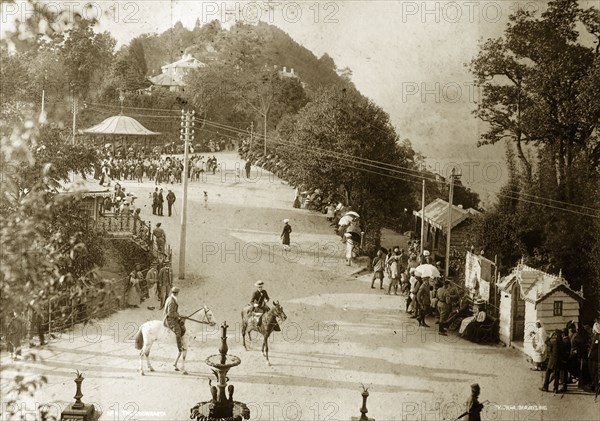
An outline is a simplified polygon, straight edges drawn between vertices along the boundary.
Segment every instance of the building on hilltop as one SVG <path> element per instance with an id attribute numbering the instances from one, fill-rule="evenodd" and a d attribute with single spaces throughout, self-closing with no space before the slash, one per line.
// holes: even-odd
<path id="1" fill-rule="evenodd" d="M 191 70 L 206 67 L 206 64 L 193 57 L 189 54 L 185 54 L 181 59 L 173 63 L 168 64 L 161 67 L 162 74 L 149 78 L 150 82 L 152 82 L 153 86 L 160 86 L 174 92 L 179 92 L 183 91 L 185 86 L 184 79 L 185 77 Z"/>
<path id="2" fill-rule="evenodd" d="M 287 66 L 283 66 L 281 69 L 278 65 L 274 65 L 274 69 L 279 71 L 278 72 L 280 78 L 284 78 L 295 79 L 299 80 L 303 88 L 306 88 L 307 84 L 306 83 L 301 81 L 299 75 L 295 72 L 294 68 L 290 68 L 289 72 Z"/>

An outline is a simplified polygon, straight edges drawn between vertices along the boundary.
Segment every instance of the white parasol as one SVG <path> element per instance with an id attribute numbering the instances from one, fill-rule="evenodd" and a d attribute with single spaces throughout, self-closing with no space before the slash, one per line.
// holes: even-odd
<path id="1" fill-rule="evenodd" d="M 418 266 L 417 267 L 415 271 L 416 272 L 420 272 L 422 277 L 437 278 L 441 276 L 439 271 L 437 267 L 431 264 L 423 264 Z"/>
<path id="2" fill-rule="evenodd" d="M 338 225 L 343 226 L 348 225 L 353 221 L 353 217 L 348 215 L 345 215 L 339 220 Z"/>
<path id="3" fill-rule="evenodd" d="M 360 217 L 358 213 L 353 211 L 350 211 L 346 213 L 345 216 L 349 216 L 348 215 L 358 218 Z"/>

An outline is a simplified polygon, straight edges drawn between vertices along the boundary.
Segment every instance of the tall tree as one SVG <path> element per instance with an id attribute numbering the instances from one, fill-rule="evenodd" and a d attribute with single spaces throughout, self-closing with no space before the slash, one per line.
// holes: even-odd
<path id="1" fill-rule="evenodd" d="M 380 231 L 387 218 L 396 218 L 404 214 L 405 209 L 415 209 L 412 182 L 403 180 L 396 174 L 383 168 L 386 164 L 407 167 L 414 166 L 409 154 L 404 154 L 398 143 L 399 139 L 389 120 L 389 116 L 380 108 L 365 98 L 352 92 L 331 89 L 322 92 L 297 113 L 296 117 L 289 117 L 281 123 L 278 130 L 280 141 L 274 150 L 288 163 L 291 183 L 311 189 L 319 188 L 335 200 L 340 200 L 355 207 L 363 218 L 367 232 L 367 243 L 371 252 L 379 246 Z M 380 168 L 373 168 L 368 162 L 378 162 Z M 381 174 L 392 175 L 387 177 Z"/>
<path id="2" fill-rule="evenodd" d="M 533 13 L 518 10 L 511 18 L 503 37 L 485 42 L 470 66 L 482 91 L 482 100 L 476 112 L 477 117 L 488 123 L 489 130 L 483 134 L 480 144 L 494 143 L 506 138 L 522 165 L 520 170 L 514 164 L 510 183 L 501 192 L 506 195 L 485 219 L 485 225 L 480 232 L 480 242 L 494 248 L 505 260 L 505 264 L 514 264 L 518 254 L 531 264 L 554 273 L 561 271 L 575 289 L 582 287 L 588 299 L 585 310 L 589 316 L 598 305 L 598 282 L 600 271 L 595 263 L 600 260 L 600 239 L 588 234 L 590 227 L 597 226 L 600 201 L 596 193 L 600 188 L 600 173 L 598 169 L 600 154 L 600 141 L 597 130 L 600 119 L 600 103 L 591 99 L 600 95 L 600 11 L 596 8 L 582 9 L 575 0 L 554 0 L 538 19 Z M 493 238 L 500 240 L 493 245 Z"/>
<path id="3" fill-rule="evenodd" d="M 66 33 L 66 38 L 63 46 L 61 50 L 61 57 L 67 70 L 67 76 L 69 81 L 78 94 L 85 98 L 88 94 L 93 81 L 100 80 L 107 68 L 109 68 L 112 61 L 116 42 L 108 33 L 104 33 L 96 34 L 93 29 L 95 21 L 80 19 L 75 26 Z"/>

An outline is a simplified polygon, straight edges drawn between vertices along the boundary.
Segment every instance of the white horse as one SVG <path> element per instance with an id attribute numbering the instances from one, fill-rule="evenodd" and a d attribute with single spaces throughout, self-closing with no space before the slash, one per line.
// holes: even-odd
<path id="1" fill-rule="evenodd" d="M 135 337 L 135 348 L 140 351 L 140 369 L 141 375 L 144 375 L 143 362 L 143 358 L 145 355 L 148 368 L 151 372 L 155 371 L 150 362 L 149 356 L 152 345 L 157 341 L 164 343 L 171 343 L 176 344 L 176 334 L 168 328 L 164 326 L 163 321 L 157 320 L 154 320 L 143 323 L 140 327 Z M 185 368 L 185 360 L 187 352 L 188 340 L 190 333 L 189 329 L 186 329 L 186 333 L 182 337 L 182 346 L 183 350 L 179 352 L 174 364 L 174 370 L 183 372 L 183 374 L 188 374 Z M 199 315 L 199 319 L 194 319 L 190 317 L 184 317 L 185 320 L 189 320 L 196 323 L 207 324 L 213 327 L 216 323 L 212 311 L 205 306 L 198 311 Z M 180 370 L 177 364 L 181 356 L 182 360 L 181 370 Z"/>

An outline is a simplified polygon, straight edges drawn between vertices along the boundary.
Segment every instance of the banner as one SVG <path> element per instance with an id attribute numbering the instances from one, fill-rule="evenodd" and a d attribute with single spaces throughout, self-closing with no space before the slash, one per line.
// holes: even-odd
<path id="1" fill-rule="evenodd" d="M 470 252 L 467 251 L 465 269 L 465 287 L 467 288 L 477 296 L 489 302 L 490 294 L 490 283 L 493 277 L 492 262 L 480 257 Z"/>

